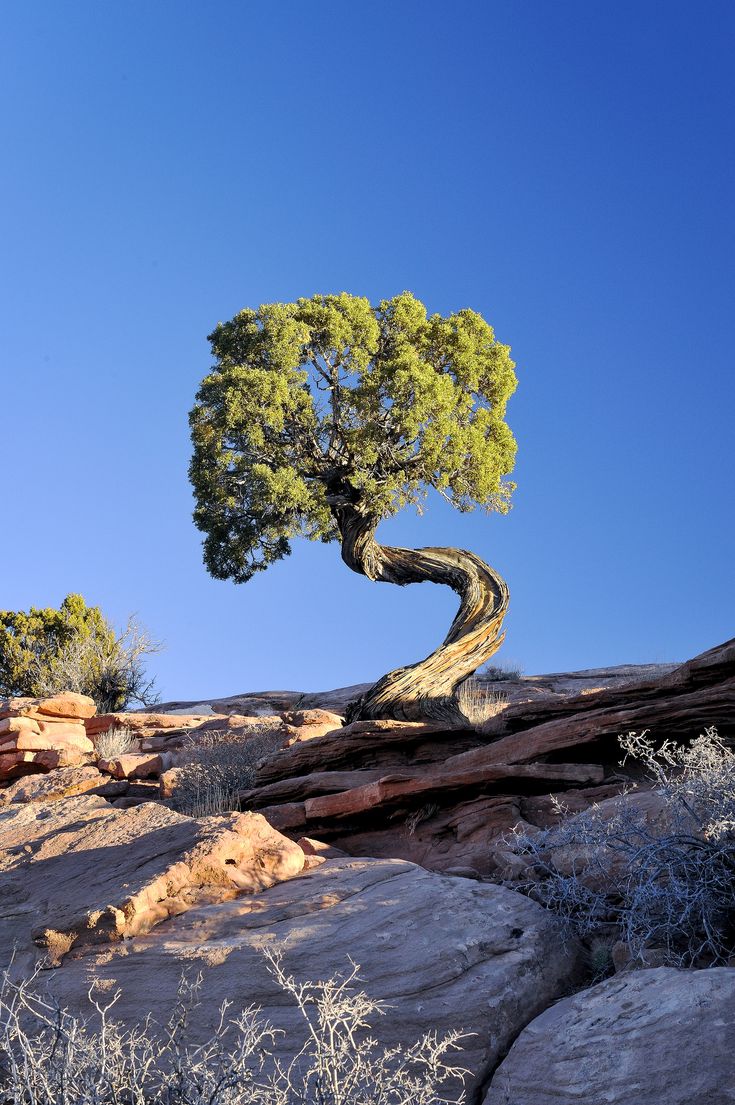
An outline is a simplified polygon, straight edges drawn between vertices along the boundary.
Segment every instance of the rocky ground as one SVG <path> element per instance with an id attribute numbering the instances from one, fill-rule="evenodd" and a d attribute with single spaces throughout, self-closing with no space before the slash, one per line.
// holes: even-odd
<path id="1" fill-rule="evenodd" d="M 296 1015 L 266 969 L 262 948 L 279 948 L 294 975 L 315 980 L 359 962 L 365 990 L 389 1006 L 376 1029 L 385 1043 L 410 1042 L 427 1030 L 464 1029 L 468 1101 L 490 1105 L 539 1105 L 543 1103 L 717 1105 L 735 1101 L 735 967 L 680 972 L 667 967 L 635 971 L 621 962 L 619 973 L 591 987 L 590 950 L 562 936 L 552 915 L 513 887 L 518 873 L 503 838 L 514 825 L 535 832 L 558 819 L 558 800 L 572 812 L 609 801 L 633 780 L 645 805 L 645 786 L 621 767 L 617 735 L 633 729 L 688 742 L 710 724 L 735 741 L 735 641 L 679 665 L 649 665 L 503 680 L 487 687 L 506 696 L 502 708 L 479 727 L 389 722 L 341 723 L 346 705 L 363 687 L 309 694 L 268 692 L 161 706 L 152 711 L 98 717 L 90 700 L 70 694 L 47 700 L 0 700 L 0 959 L 22 975 L 41 965 L 44 986 L 74 1008 L 83 1004 L 92 976 L 122 992 L 115 1012 L 129 1022 L 167 1017 L 184 968 L 204 972 L 193 1031 L 205 1034 L 225 996 L 239 1006 L 259 1004 L 284 1032 L 282 1048 L 292 1046 Z M 220 733 L 245 742 L 267 731 L 272 747 L 239 795 L 240 811 L 196 819 L 176 810 L 177 779 L 192 748 Z M 101 755 L 105 734 L 123 724 L 133 735 L 133 746 L 117 755 Z"/>

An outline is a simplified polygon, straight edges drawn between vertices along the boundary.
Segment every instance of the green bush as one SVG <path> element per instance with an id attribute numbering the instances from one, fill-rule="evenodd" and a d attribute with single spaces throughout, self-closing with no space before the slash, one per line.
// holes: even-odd
<path id="1" fill-rule="evenodd" d="M 118 634 L 98 607 L 88 606 L 81 595 L 69 593 L 58 609 L 31 607 L 29 611 L 0 611 L 0 695 L 38 697 L 71 690 L 92 697 L 101 713 L 125 709 L 132 702 L 150 706 L 157 701 L 152 679 L 147 678 L 144 666 L 144 657 L 160 649 L 131 617 L 123 633 Z"/>

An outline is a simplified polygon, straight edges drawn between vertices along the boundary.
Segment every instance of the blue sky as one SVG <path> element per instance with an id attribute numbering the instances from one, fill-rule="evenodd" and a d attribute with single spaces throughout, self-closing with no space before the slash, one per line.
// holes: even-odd
<path id="1" fill-rule="evenodd" d="M 240 587 L 207 577 L 191 515 L 187 413 L 210 362 L 206 334 L 243 306 L 342 289 L 378 300 L 408 288 L 439 313 L 472 306 L 513 349 L 520 383 L 507 414 L 519 442 L 515 507 L 510 516 L 459 515 L 433 499 L 422 519 L 407 511 L 380 529 L 380 539 L 405 545 L 456 544 L 476 551 L 503 572 L 512 590 L 507 641 L 499 655 L 533 672 L 686 658 L 731 636 L 735 609 L 732 572 L 733 59 L 735 8 L 731 3 L 559 0 L 442 3 L 230 2 L 18 2 L 0 7 L 0 93 L 2 97 L 2 411 L 0 607 L 58 604 L 68 591 L 80 591 L 118 623 L 132 610 L 168 647 L 153 661 L 165 699 L 280 687 L 314 689 L 365 680 L 424 655 L 443 637 L 457 603 L 451 592 L 425 585 L 403 589 L 370 583 L 343 567 L 336 546 L 296 545 L 292 557 Z"/>

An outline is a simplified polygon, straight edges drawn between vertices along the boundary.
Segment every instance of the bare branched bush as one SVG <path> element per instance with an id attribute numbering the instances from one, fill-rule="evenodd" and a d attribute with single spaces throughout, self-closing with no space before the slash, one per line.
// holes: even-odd
<path id="1" fill-rule="evenodd" d="M 647 953 L 655 948 L 660 961 L 680 966 L 725 964 L 735 950 L 735 757 L 711 727 L 687 748 L 666 740 L 658 749 L 644 732 L 619 738 L 626 757 L 642 763 L 652 778 L 662 808 L 653 820 L 627 796 L 621 797 L 611 811 L 593 807 L 535 835 L 515 834 L 506 844 L 529 860 L 535 877 L 519 887 L 557 913 L 578 933 L 593 934 L 603 925 L 615 923 L 633 958 L 645 962 Z"/>
<path id="2" fill-rule="evenodd" d="M 137 751 L 139 744 L 138 740 L 130 729 L 126 727 L 114 727 L 95 737 L 95 751 L 99 760 L 111 760 L 130 752 Z"/>
<path id="3" fill-rule="evenodd" d="M 119 711 L 134 703 L 146 706 L 155 705 L 160 699 L 155 690 L 155 680 L 146 675 L 145 658 L 160 651 L 163 645 L 154 641 L 132 616 L 121 634 L 116 635 L 105 627 L 102 631 L 73 636 L 52 655 L 38 659 L 33 663 L 32 680 L 36 695 L 52 695 L 67 691 L 72 691 L 90 696 L 95 702 L 100 713 Z"/>
<path id="4" fill-rule="evenodd" d="M 523 674 L 523 670 L 519 664 L 509 661 L 499 664 L 488 663 L 479 669 L 476 674 L 481 676 L 484 680 L 490 682 L 511 681 L 520 679 Z"/>
<path id="5" fill-rule="evenodd" d="M 194 817 L 203 817 L 239 809 L 239 795 L 255 786 L 257 764 L 271 756 L 283 743 L 283 733 L 269 728 L 252 726 L 249 730 L 235 734 L 226 730 L 216 730 L 193 738 L 185 747 L 183 754 L 184 762 L 180 765 L 176 780 L 173 803 L 179 811 Z"/>
<path id="6" fill-rule="evenodd" d="M 7 974 L 0 989 L 0 1096 L 11 1105 L 451 1105 L 464 1097 L 445 1097 L 447 1085 L 461 1083 L 467 1072 L 448 1063 L 450 1055 L 461 1048 L 462 1034 L 454 1031 L 443 1037 L 431 1032 L 410 1047 L 383 1048 L 368 1034 L 372 1018 L 384 1012 L 381 1004 L 355 988 L 359 968 L 325 982 L 299 983 L 284 970 L 279 957 L 270 955 L 270 971 L 283 991 L 292 998 L 301 1016 L 303 1046 L 294 1045 L 289 1062 L 276 1059 L 272 1052 L 278 1032 L 252 1007 L 230 1018 L 231 1003 L 223 1003 L 214 1032 L 201 1044 L 192 1043 L 191 1014 L 198 1001 L 202 977 L 182 982 L 176 1006 L 168 1022 L 160 1028 L 150 1017 L 132 1029 L 114 1020 L 114 1007 L 120 992 L 105 997 L 98 983 L 89 990 L 90 1015 L 84 1018 L 65 1010 L 36 990 L 37 976 L 27 982 L 11 982 Z"/>
<path id="7" fill-rule="evenodd" d="M 472 676 L 462 682 L 457 689 L 457 704 L 461 712 L 472 726 L 478 726 L 503 710 L 508 704 L 507 696 L 501 692 L 491 691 L 484 687 L 476 678 Z"/>

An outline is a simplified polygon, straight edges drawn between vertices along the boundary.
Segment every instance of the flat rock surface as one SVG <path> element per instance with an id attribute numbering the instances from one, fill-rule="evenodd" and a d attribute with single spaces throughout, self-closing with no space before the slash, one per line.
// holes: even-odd
<path id="1" fill-rule="evenodd" d="M 92 974 L 105 983 L 113 978 L 122 992 L 114 1015 L 133 1022 L 149 1011 L 160 1021 L 169 1014 L 183 968 L 204 972 L 203 989 L 194 1017 L 195 1036 L 213 1024 L 222 999 L 232 999 L 235 1010 L 254 1002 L 285 1034 L 277 1043 L 281 1056 L 293 1055 L 302 1036 L 298 1014 L 270 977 L 261 949 L 281 949 L 285 968 L 299 979 L 321 980 L 350 968 L 348 956 L 360 965 L 361 988 L 389 1006 L 375 1028 L 383 1044 L 410 1043 L 429 1030 L 463 1029 L 476 1035 L 466 1040 L 460 1063 L 472 1071 L 471 1085 L 481 1083 L 525 1023 L 570 988 L 578 969 L 577 951 L 562 946 L 554 919 L 534 902 L 501 887 L 437 875 L 400 860 L 344 859 L 330 859 L 312 871 L 254 896 L 194 909 L 161 925 L 149 935 L 111 946 L 106 953 L 67 957 L 59 970 L 47 973 L 48 984 L 63 1001 L 82 1005 Z"/>
<path id="2" fill-rule="evenodd" d="M 125 793 L 128 785 L 109 780 L 109 776 L 103 774 L 93 765 L 59 768 L 46 774 L 30 775 L 19 779 L 0 790 L 0 807 L 14 803 L 41 802 L 49 802 L 69 798 L 81 794 L 101 794 L 109 798 Z"/>
<path id="3" fill-rule="evenodd" d="M 729 1105 L 735 1100 L 735 968 L 681 971 L 670 968 L 657 968 L 619 975 L 550 1007 L 523 1031 L 493 1077 L 484 1105 L 627 1105 Z"/>
<path id="4" fill-rule="evenodd" d="M 83 796 L 49 804 L 36 803 L 6 807 L 0 814 L 0 963 L 7 963 L 14 946 L 27 963 L 35 946 L 46 950 L 52 961 L 59 961 L 71 948 L 117 940 L 151 929 L 155 924 L 204 900 L 221 900 L 245 891 L 256 891 L 299 873 L 305 860 L 300 847 L 273 830 L 259 814 L 247 813 L 194 820 L 150 801 L 129 809 L 111 808 L 102 798 Z"/>

